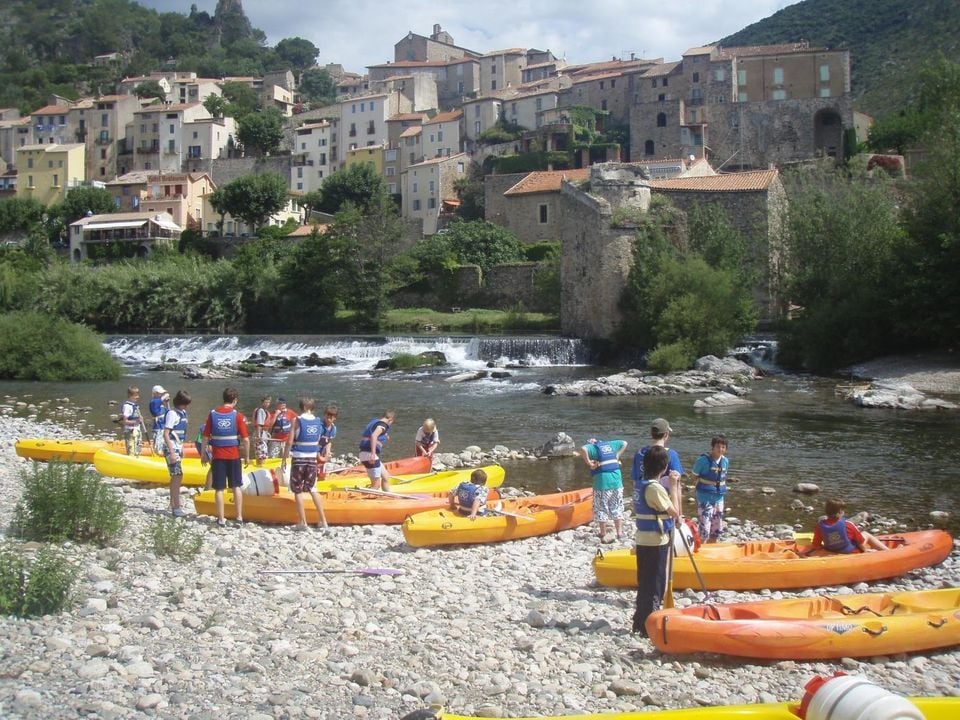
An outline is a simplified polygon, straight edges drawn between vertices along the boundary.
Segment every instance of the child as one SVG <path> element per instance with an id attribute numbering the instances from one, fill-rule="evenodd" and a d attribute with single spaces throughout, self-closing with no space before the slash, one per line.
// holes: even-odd
<path id="1" fill-rule="evenodd" d="M 607 535 L 607 523 L 612 520 L 617 540 L 623 537 L 622 523 L 624 514 L 623 485 L 620 463 L 620 457 L 628 444 L 621 440 L 599 441 L 592 437 L 580 450 L 580 454 L 591 471 L 593 482 L 593 508 L 594 518 L 598 524 L 599 536 L 602 543 L 613 543 L 614 535 Z"/>
<path id="2" fill-rule="evenodd" d="M 172 409 L 168 409 L 163 420 L 163 428 L 161 436 L 163 440 L 163 453 L 165 457 L 170 477 L 170 504 L 172 517 L 181 517 L 185 515 L 180 503 L 180 491 L 183 474 L 182 464 L 183 446 L 186 438 L 188 425 L 187 408 L 192 400 L 190 395 L 187 391 L 181 390 L 175 396 Z"/>
<path id="3" fill-rule="evenodd" d="M 696 496 L 698 507 L 699 535 L 707 542 L 717 542 L 722 531 L 722 521 L 724 510 L 724 497 L 727 491 L 726 479 L 730 462 L 725 455 L 728 445 L 726 438 L 722 434 L 712 437 L 710 453 L 704 453 L 696 461 L 693 467 L 693 474 L 697 477 Z"/>
<path id="4" fill-rule="evenodd" d="M 254 439 L 255 443 L 255 456 L 257 465 L 262 465 L 264 460 L 268 458 L 268 441 L 270 437 L 270 429 L 272 422 L 270 407 L 272 400 L 272 396 L 267 395 L 260 397 L 260 405 L 255 410 L 253 414 Z"/>
<path id="5" fill-rule="evenodd" d="M 336 438 L 337 432 L 337 428 L 335 422 L 338 416 L 339 409 L 337 405 L 330 403 L 324 409 L 324 417 L 322 422 L 320 431 L 321 435 L 319 442 L 318 467 L 318 477 L 325 477 L 324 469 L 326 464 L 331 461 L 333 444 L 332 441 Z"/>
<path id="6" fill-rule="evenodd" d="M 457 487 L 451 490 L 449 494 L 449 508 L 473 520 L 479 515 L 485 515 L 489 491 L 486 486 L 487 476 L 484 470 L 478 469 L 471 473 L 470 481 L 460 483 Z"/>
<path id="7" fill-rule="evenodd" d="M 439 434 L 435 422 L 432 418 L 426 418 L 417 432 L 415 438 L 415 450 L 416 456 L 426 456 L 432 458 L 439 444 Z"/>
<path id="8" fill-rule="evenodd" d="M 365 467 L 368 477 L 371 481 L 371 489 L 389 491 L 389 485 L 390 475 L 383 463 L 381 457 L 383 444 L 389 440 L 389 432 L 395 420 L 395 410 L 386 410 L 381 417 L 372 419 L 363 430 L 359 446 L 360 451 L 359 460 Z"/>
<path id="9" fill-rule="evenodd" d="M 165 418 L 169 408 L 170 395 L 161 385 L 155 385 L 152 389 L 152 397 L 149 404 L 149 410 L 153 421 L 152 430 L 153 435 L 151 439 L 153 449 L 155 454 L 160 455 L 165 454 L 164 446 L 165 444 L 163 434 Z"/>
<path id="10" fill-rule="evenodd" d="M 844 518 L 845 502 L 838 499 L 828 499 L 825 504 L 825 516 L 820 518 L 815 528 L 811 546 L 803 555 L 809 555 L 821 547 L 831 552 L 840 553 L 866 552 L 868 546 L 874 550 L 884 551 L 890 549 L 870 533 L 861 531 L 854 524 Z"/>
<path id="11" fill-rule="evenodd" d="M 634 494 L 634 511 L 637 530 L 635 536 L 638 586 L 632 632 L 646 636 L 645 623 L 648 616 L 661 606 L 666 589 L 667 579 L 667 569 L 673 529 L 680 516 L 668 493 L 659 480 L 667 470 L 670 460 L 668 450 L 661 445 L 652 445 L 644 455 L 642 463 L 642 479 L 636 484 Z M 679 484 L 680 479 L 678 471 L 669 471 L 669 478 L 672 483 Z"/>
<path id="12" fill-rule="evenodd" d="M 294 529 L 303 531 L 308 528 L 305 511 L 303 494 L 310 494 L 318 515 L 317 528 L 325 530 L 328 526 L 320 496 L 315 487 L 318 473 L 318 462 L 324 422 L 313 414 L 316 401 L 312 398 L 306 397 L 299 400 L 300 415 L 294 418 L 289 436 L 283 450 L 281 468 L 285 470 L 288 457 L 292 459 L 289 487 L 294 496 L 299 522 Z"/>
<path id="13" fill-rule="evenodd" d="M 293 421 L 298 415 L 288 408 L 284 397 L 277 397 L 277 406 L 270 429 L 270 449 L 269 453 L 270 457 L 281 457 L 283 453 L 290 435 Z"/>
<path id="14" fill-rule="evenodd" d="M 143 435 L 147 431 L 139 407 L 140 390 L 135 386 L 129 386 L 127 392 L 127 399 L 121 404 L 120 423 L 125 449 L 127 455 L 139 456 L 142 448 Z"/>

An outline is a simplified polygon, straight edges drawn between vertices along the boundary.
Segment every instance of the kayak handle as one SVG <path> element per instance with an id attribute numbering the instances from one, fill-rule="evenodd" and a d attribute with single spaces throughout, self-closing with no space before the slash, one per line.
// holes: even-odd
<path id="1" fill-rule="evenodd" d="M 936 621 L 934 620 L 928 620 L 927 623 L 929 625 L 934 629 L 938 629 L 947 623 L 947 619 L 942 617 L 938 617 Z"/>
<path id="2" fill-rule="evenodd" d="M 864 632 L 874 637 L 878 637 L 884 633 L 888 630 L 887 626 L 883 625 L 877 630 L 873 630 L 866 626 L 862 628 Z"/>

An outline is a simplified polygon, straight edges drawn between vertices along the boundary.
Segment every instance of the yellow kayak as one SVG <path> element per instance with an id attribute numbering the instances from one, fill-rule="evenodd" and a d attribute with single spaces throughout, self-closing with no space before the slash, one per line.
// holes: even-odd
<path id="1" fill-rule="evenodd" d="M 93 464 L 97 471 L 104 476 L 127 479 L 139 482 L 165 485 L 169 484 L 169 474 L 165 459 L 158 456 L 130 456 L 107 449 L 100 449 L 93 455 Z M 201 487 L 205 484 L 206 476 L 209 466 L 202 466 L 199 458 L 186 458 L 182 459 L 183 485 Z M 250 468 L 259 467 L 271 470 L 280 468 L 280 459 L 268 459 L 260 467 L 251 463 Z"/>
<path id="2" fill-rule="evenodd" d="M 92 463 L 94 454 L 99 450 L 109 448 L 112 443 L 101 440 L 64 440 L 44 438 L 28 438 L 15 441 L 15 451 L 18 456 L 34 460 L 46 462 L 54 460 L 64 462 L 83 463 Z"/>
<path id="3" fill-rule="evenodd" d="M 731 706 L 712 706 L 648 712 L 597 713 L 573 715 L 527 717 L 516 720 L 798 720 L 799 705 L 794 702 Z M 960 716 L 960 698 L 950 697 L 908 698 L 923 714 L 926 720 L 954 720 Z M 476 718 L 448 713 L 442 710 L 419 710 L 404 716 L 403 720 L 477 720 Z"/>
<path id="4" fill-rule="evenodd" d="M 392 476 L 389 483 L 391 491 L 402 493 L 429 493 L 449 491 L 462 482 L 468 481 L 475 468 L 463 468 L 452 470 L 428 473 L 401 475 Z M 372 484 L 366 475 L 351 474 L 339 476 L 329 472 L 324 480 L 318 480 L 316 487 L 319 492 L 335 491 L 353 488 L 368 488 Z M 505 481 L 505 469 L 497 464 L 481 467 L 487 474 L 487 488 L 499 487 Z"/>

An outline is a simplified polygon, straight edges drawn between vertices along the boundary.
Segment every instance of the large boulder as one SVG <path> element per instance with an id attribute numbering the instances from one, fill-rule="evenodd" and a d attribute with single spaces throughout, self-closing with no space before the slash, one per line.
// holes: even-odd
<path id="1" fill-rule="evenodd" d="M 694 369 L 703 372 L 707 372 L 727 376 L 744 376 L 752 379 L 757 373 L 756 369 L 750 365 L 734 357 L 730 357 L 718 358 L 712 355 L 708 355 L 695 360 Z"/>
<path id="2" fill-rule="evenodd" d="M 577 448 L 572 438 L 564 432 L 558 432 L 554 436 L 535 451 L 536 455 L 542 457 L 560 457 L 573 455 L 577 452 Z"/>

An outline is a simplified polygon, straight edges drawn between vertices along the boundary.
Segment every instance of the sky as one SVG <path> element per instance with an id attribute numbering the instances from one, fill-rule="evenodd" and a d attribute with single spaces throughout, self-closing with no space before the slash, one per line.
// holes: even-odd
<path id="1" fill-rule="evenodd" d="M 477 3 L 458 0 L 398 0 L 392 3 L 375 0 L 243 0 L 243 8 L 252 25 L 266 32 L 270 46 L 287 37 L 303 37 L 319 47 L 318 64 L 341 63 L 346 70 L 363 73 L 366 66 L 393 60 L 393 46 L 410 31 L 428 37 L 436 23 L 453 37 L 454 44 L 480 53 L 509 48 L 535 48 L 549 51 L 573 65 L 631 56 L 678 61 L 685 49 L 706 45 L 797 2 L 793 0 L 571 0 L 486 0 Z M 191 3 L 213 15 L 217 0 L 137 0 L 141 5 L 166 12 L 189 13 Z"/>

